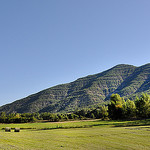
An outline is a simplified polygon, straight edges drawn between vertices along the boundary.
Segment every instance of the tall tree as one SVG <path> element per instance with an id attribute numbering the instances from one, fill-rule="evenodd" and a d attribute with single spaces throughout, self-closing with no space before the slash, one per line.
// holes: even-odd
<path id="1" fill-rule="evenodd" d="M 150 96 L 147 94 L 143 93 L 141 97 L 139 98 L 137 97 L 135 101 L 136 108 L 137 112 L 137 116 L 143 118 L 145 118 L 150 117 Z"/>
<path id="2" fill-rule="evenodd" d="M 108 104 L 108 107 L 109 117 L 113 119 L 120 119 L 124 118 L 125 114 L 125 109 L 126 107 L 124 99 L 122 97 L 121 98 L 119 94 L 112 94 L 110 100 L 110 104 Z"/>
<path id="3" fill-rule="evenodd" d="M 136 107 L 134 101 L 132 101 L 128 99 L 126 102 L 126 113 L 125 111 L 126 115 L 126 118 L 132 118 L 136 117 Z"/>

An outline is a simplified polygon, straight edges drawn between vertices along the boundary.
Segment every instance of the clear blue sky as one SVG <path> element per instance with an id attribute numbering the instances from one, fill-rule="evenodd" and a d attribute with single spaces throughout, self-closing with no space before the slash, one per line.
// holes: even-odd
<path id="1" fill-rule="evenodd" d="M 150 62 L 150 0 L 70 0 L 0 0 L 0 70 L 0 105 L 6 104 L 29 95 L 58 84 L 67 83 L 76 80 L 77 78 L 101 72 L 118 64 L 129 64 L 137 66 L 140 66 Z"/>

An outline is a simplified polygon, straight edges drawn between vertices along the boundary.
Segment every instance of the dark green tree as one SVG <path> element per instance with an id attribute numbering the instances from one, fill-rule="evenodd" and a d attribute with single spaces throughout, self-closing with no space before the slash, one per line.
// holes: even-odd
<path id="1" fill-rule="evenodd" d="M 132 101 L 128 99 L 126 102 L 126 113 L 125 111 L 126 115 L 126 118 L 135 118 L 136 116 L 136 107 L 134 101 Z"/>
<path id="2" fill-rule="evenodd" d="M 108 107 L 106 107 L 105 105 L 101 107 L 101 111 L 102 119 L 104 119 L 108 117 Z"/>
<path id="3" fill-rule="evenodd" d="M 143 118 L 147 118 L 150 117 L 150 96 L 147 94 L 143 93 L 141 97 L 139 98 L 137 97 L 135 101 L 137 116 L 138 117 Z"/>

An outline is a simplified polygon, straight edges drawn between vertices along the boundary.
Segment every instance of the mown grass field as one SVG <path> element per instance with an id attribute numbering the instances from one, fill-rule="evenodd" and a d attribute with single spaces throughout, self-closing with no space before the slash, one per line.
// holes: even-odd
<path id="1" fill-rule="evenodd" d="M 90 121 L 68 122 L 52 123 L 48 122 L 44 123 L 37 123 L 15 124 L 0 124 L 0 149 L 9 150 L 9 149 L 16 150 L 55 150 L 59 149 L 70 150 L 103 150 L 107 149 L 109 150 L 116 149 L 121 150 L 119 149 L 126 150 L 150 150 L 150 120 L 134 121 L 104 121 L 96 120 L 94 121 Z M 14 132 L 12 129 L 12 132 L 5 132 L 2 128 L 9 127 L 13 128 L 17 127 L 21 128 L 21 132 Z"/>

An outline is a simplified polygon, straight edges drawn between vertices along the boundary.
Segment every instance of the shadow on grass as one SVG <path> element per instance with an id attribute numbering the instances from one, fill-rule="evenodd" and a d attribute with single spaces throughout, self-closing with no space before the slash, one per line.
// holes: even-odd
<path id="1" fill-rule="evenodd" d="M 91 124 L 93 125 L 89 125 L 75 126 L 58 126 L 51 128 L 52 127 L 48 128 L 46 128 L 36 129 L 39 130 L 48 130 L 61 129 L 73 129 L 77 128 L 75 129 L 80 128 L 91 128 L 95 126 L 108 126 L 111 124 Z M 112 123 L 111 125 L 113 125 Z"/>
<path id="2" fill-rule="evenodd" d="M 68 126 L 64 126 L 60 124 L 53 127 L 37 128 L 32 127 L 28 128 L 20 128 L 20 130 L 31 130 L 29 131 L 33 130 L 31 131 L 47 130 L 62 129 L 68 129 L 83 128 L 88 128 L 104 126 L 113 127 L 124 127 L 139 126 L 145 126 L 150 125 L 150 119 L 146 119 L 144 120 L 137 120 L 131 121 L 115 120 L 104 121 L 98 120 L 94 122 L 96 123 L 89 125 L 88 123 L 85 125 L 80 125 L 72 126 L 74 125 Z M 5 130 L 5 128 L 2 128 L 2 130 Z M 10 128 L 13 129 L 15 128 Z"/>
<path id="3" fill-rule="evenodd" d="M 122 123 L 119 123 L 114 126 L 116 127 L 124 127 L 137 126 L 145 126 L 150 125 L 150 119 L 147 119 L 143 120 L 139 120 Z"/>

